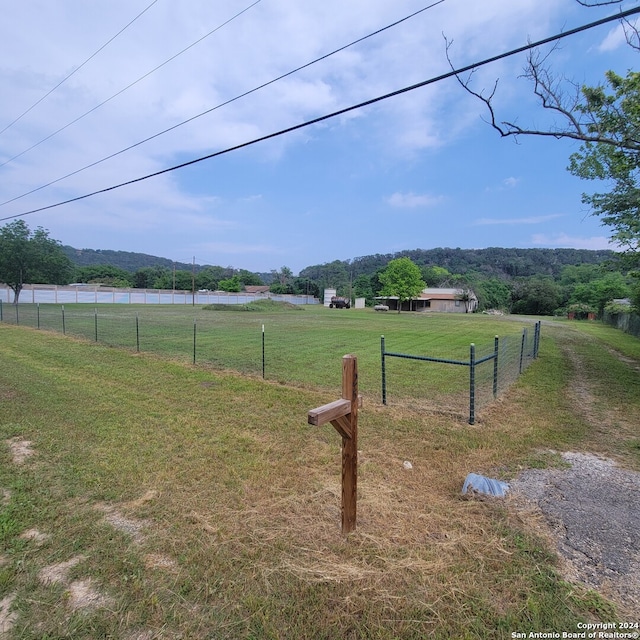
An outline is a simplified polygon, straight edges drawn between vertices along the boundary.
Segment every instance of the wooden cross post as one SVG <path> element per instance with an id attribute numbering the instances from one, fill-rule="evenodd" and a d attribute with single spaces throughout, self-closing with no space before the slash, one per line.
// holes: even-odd
<path id="1" fill-rule="evenodd" d="M 358 408 L 360 401 L 358 394 L 357 359 L 355 355 L 345 355 L 342 360 L 342 397 L 338 400 L 308 411 L 308 423 L 313 425 L 320 426 L 330 422 L 342 437 L 342 533 L 347 534 L 356 529 L 357 473 L 357 428 Z"/>

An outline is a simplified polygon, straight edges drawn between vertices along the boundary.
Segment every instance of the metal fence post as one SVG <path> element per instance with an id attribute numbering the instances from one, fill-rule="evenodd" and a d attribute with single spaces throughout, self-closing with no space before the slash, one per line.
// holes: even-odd
<path id="1" fill-rule="evenodd" d="M 385 339 L 383 334 L 381 337 L 381 362 L 382 396 L 382 401 L 383 405 L 386 405 L 386 380 L 385 357 Z"/>
<path id="2" fill-rule="evenodd" d="M 196 325 L 196 319 L 194 319 L 193 332 L 193 363 L 195 366 L 196 362 L 196 330 L 197 332 Z"/>
<path id="3" fill-rule="evenodd" d="M 524 328 L 522 333 L 521 344 L 519 364 L 519 374 L 522 374 L 523 370 L 523 366 L 524 354 L 526 343 L 527 334 L 527 330 L 528 329 Z"/>
<path id="4" fill-rule="evenodd" d="M 97 308 L 95 308 L 94 313 L 95 336 L 95 342 L 98 342 L 98 317 Z"/>
<path id="5" fill-rule="evenodd" d="M 266 325 L 262 324 L 262 376 L 264 380 L 265 378 L 265 326 Z"/>
<path id="6" fill-rule="evenodd" d="M 469 424 L 473 425 L 475 421 L 475 351 L 475 344 L 471 342 L 470 349 L 470 360 L 469 364 L 470 370 L 470 397 L 469 420 Z"/>
<path id="7" fill-rule="evenodd" d="M 497 396 L 498 388 L 498 370 L 499 348 L 499 336 L 496 335 L 494 339 L 494 357 L 493 380 L 493 394 L 494 400 Z"/>
<path id="8" fill-rule="evenodd" d="M 1 299 L 0 300 L 0 322 L 4 321 L 3 320 L 3 303 Z"/>
<path id="9" fill-rule="evenodd" d="M 139 354 L 140 350 L 139 329 L 139 317 L 137 312 L 136 314 L 136 345 L 137 351 Z M 146 296 L 146 291 L 145 294 Z"/>
<path id="10" fill-rule="evenodd" d="M 63 335 L 66 335 L 65 316 L 64 306 L 63 304 L 61 308 L 62 314 L 62 323 Z"/>
<path id="11" fill-rule="evenodd" d="M 37 303 L 37 328 L 40 329 L 40 303 Z"/>

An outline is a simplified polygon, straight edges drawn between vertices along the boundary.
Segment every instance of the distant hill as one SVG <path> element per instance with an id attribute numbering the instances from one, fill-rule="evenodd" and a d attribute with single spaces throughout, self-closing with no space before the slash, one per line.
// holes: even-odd
<path id="1" fill-rule="evenodd" d="M 605 250 L 568 249 L 564 248 L 553 249 L 533 248 L 529 249 L 491 247 L 483 249 L 444 248 L 407 250 L 392 254 L 381 254 L 356 258 L 347 263 L 355 278 L 360 273 L 370 274 L 386 265 L 392 259 L 406 256 L 419 266 L 437 266 L 445 268 L 452 273 L 465 274 L 473 271 L 486 277 L 510 278 L 543 275 L 557 277 L 566 265 L 599 264 L 611 259 L 616 255 L 613 251 Z"/>
<path id="2" fill-rule="evenodd" d="M 316 281 L 351 279 L 363 274 L 372 275 L 393 259 L 406 256 L 420 266 L 433 265 L 445 268 L 452 273 L 464 274 L 474 272 L 486 277 L 495 277 L 508 280 L 520 276 L 547 275 L 557 278 L 565 265 L 599 264 L 612 259 L 616 253 L 606 250 L 566 249 L 529 249 L 492 247 L 484 249 L 437 248 L 408 250 L 395 253 L 370 255 L 347 260 L 306 267 L 299 274 Z M 144 267 L 162 267 L 180 270 L 192 270 L 193 264 L 176 262 L 166 258 L 140 253 L 109 250 L 77 249 L 64 245 L 64 252 L 74 264 L 80 267 L 109 264 L 133 273 Z M 265 283 L 270 283 L 273 277 L 271 273 L 258 273 Z M 208 266 L 196 264 L 194 269 L 198 272 Z"/>
<path id="3" fill-rule="evenodd" d="M 118 267 L 130 272 L 134 273 L 142 268 L 149 267 L 165 267 L 171 269 L 175 266 L 176 269 L 184 269 L 191 270 L 193 264 L 183 263 L 174 263 L 172 260 L 142 253 L 108 250 L 78 249 L 64 245 L 63 249 L 68 258 L 78 267 L 82 267 L 98 265 L 109 265 Z"/>
<path id="4" fill-rule="evenodd" d="M 191 271 L 193 268 L 197 274 L 209 265 L 175 262 L 169 259 L 142 253 L 110 250 L 78 249 L 64 244 L 63 251 L 76 267 L 82 267 L 98 265 L 109 265 L 121 268 L 129 272 L 134 273 L 143 268 L 152 267 L 162 267 L 171 269 Z M 257 273 L 267 285 L 274 279 L 271 273 Z"/>

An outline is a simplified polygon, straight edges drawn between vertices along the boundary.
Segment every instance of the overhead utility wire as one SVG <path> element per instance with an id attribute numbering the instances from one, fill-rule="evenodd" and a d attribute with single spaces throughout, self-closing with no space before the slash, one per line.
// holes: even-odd
<path id="1" fill-rule="evenodd" d="M 154 0 L 149 5 L 126 25 L 90 56 L 44 95 L 19 116 L 1 130 L 0 131 L 0 135 L 1 135 L 20 120 L 58 88 L 82 68 L 99 53 L 112 42 L 153 6 L 158 0 Z"/>
<path id="2" fill-rule="evenodd" d="M 8 200 L 0 203 L 0 207 L 25 197 L 63 180 L 95 166 L 176 129 L 214 111 L 245 97 L 298 72 L 368 39 L 402 23 L 433 7 L 445 2 L 445 0 L 438 1 L 396 21 L 328 53 L 256 87 L 238 95 L 187 119 L 140 141 L 70 173 Z"/>
<path id="3" fill-rule="evenodd" d="M 10 216 L 0 218 L 0 222 L 51 209 L 85 199 L 180 169 L 286 134 L 333 118 L 344 114 L 455 76 L 481 67 L 500 60 L 602 25 L 640 13 L 640 6 L 603 19 L 540 40 L 466 66 L 386 94 L 368 100 L 281 130 L 174 166 L 137 178 L 50 205 Z"/>
<path id="4" fill-rule="evenodd" d="M 224 22 L 185 48 L 139 78 L 97 105 L 28 148 L 2 163 L 0 165 L 2 167 L 25 154 L 84 118 L 126 91 L 184 53 L 214 33 L 222 28 L 259 3 L 262 0 L 256 0 L 253 3 Z"/>

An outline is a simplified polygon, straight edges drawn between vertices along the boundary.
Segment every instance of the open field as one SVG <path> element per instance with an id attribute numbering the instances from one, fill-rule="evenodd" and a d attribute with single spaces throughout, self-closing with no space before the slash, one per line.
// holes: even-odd
<path id="1" fill-rule="evenodd" d="M 532 320 L 481 315 L 375 313 L 371 309 L 346 311 L 316 306 L 285 306 L 265 301 L 246 306 L 220 305 L 211 309 L 179 305 L 156 306 L 150 305 L 20 305 L 19 315 L 8 305 L 4 306 L 4 321 L 51 330 L 119 347 L 226 370 L 263 377 L 262 330 L 264 326 L 264 375 L 267 380 L 305 388 L 333 390 L 340 387 L 340 359 L 346 352 L 358 354 L 361 391 L 371 401 L 381 401 L 381 336 L 385 335 L 386 351 L 469 361 L 471 343 L 476 343 L 478 358 L 493 351 L 495 336 L 499 334 L 504 350 L 512 362 L 517 361 L 523 326 L 533 335 Z M 469 371 L 465 367 L 387 359 L 388 402 L 395 403 L 408 399 L 414 404 L 419 398 L 429 406 L 468 415 Z M 488 364 L 477 369 L 478 389 L 477 398 L 480 406 L 492 401 L 492 365 Z M 505 386 L 514 376 L 505 369 Z M 437 402 L 433 395 L 434 389 L 443 400 Z"/>
<path id="2" fill-rule="evenodd" d="M 0 624 L 7 638 L 198 638 L 510 638 L 513 631 L 577 631 L 578 621 L 616 621 L 624 615 L 606 596 L 564 580 L 548 539 L 508 503 L 462 498 L 460 488 L 469 471 L 509 480 L 522 469 L 562 464 L 556 451 L 589 451 L 612 457 L 629 469 L 640 470 L 640 404 L 635 339 L 601 328 L 555 321 L 544 324 L 540 357 L 499 401 L 485 408 L 474 427 L 455 416 L 421 411 L 419 400 L 383 407 L 376 392 L 380 334 L 397 351 L 464 353 L 470 341 L 491 343 L 495 334 L 518 333 L 526 319 L 380 314 L 322 310 L 264 313 L 234 313 L 231 321 L 212 314 L 216 351 L 242 349 L 253 332 L 259 345 L 261 324 L 285 340 L 273 355 L 287 363 L 282 373 L 267 379 L 193 365 L 169 346 L 161 356 L 120 349 L 24 327 L 0 325 Z M 341 355 L 350 352 L 358 355 L 364 406 L 360 413 L 358 528 L 346 538 L 340 535 L 340 439 L 331 426 L 308 427 L 307 411 L 339 396 Z M 593 422 L 576 404 L 577 381 L 583 385 L 579 404 L 598 420 Z M 169 318 L 174 309 L 156 309 Z"/>

